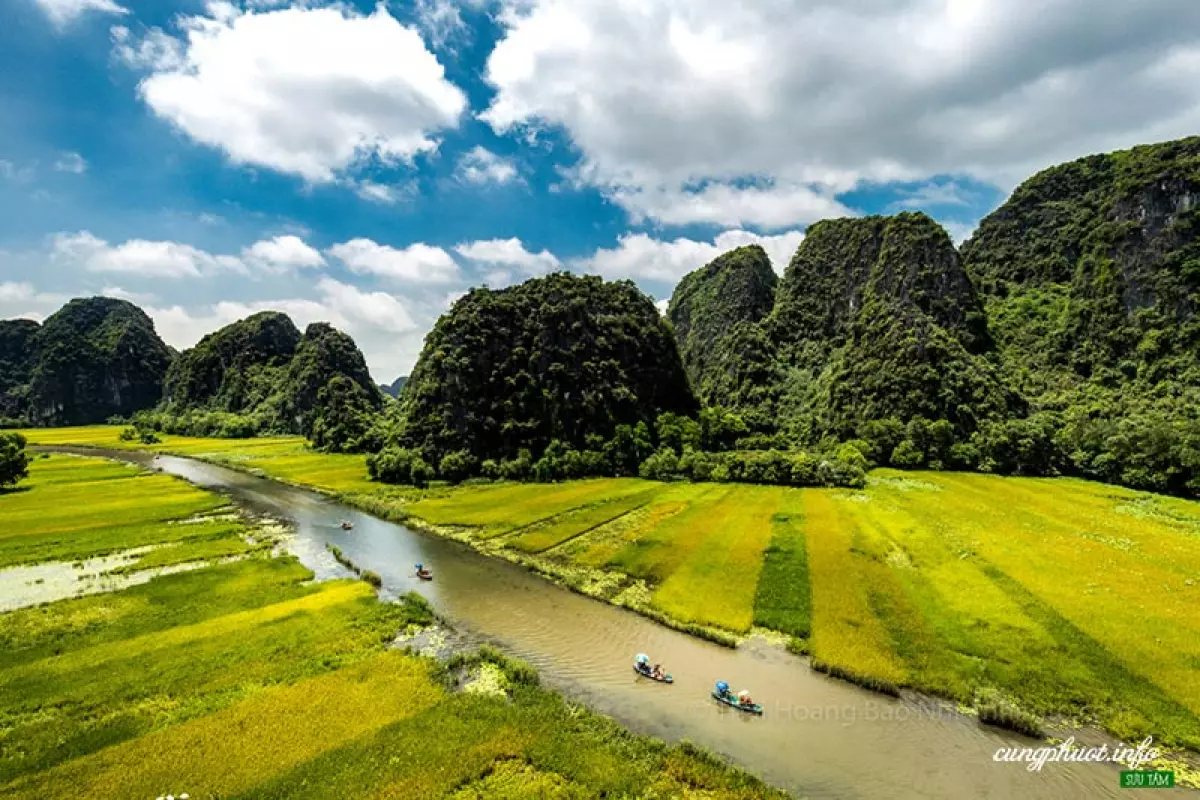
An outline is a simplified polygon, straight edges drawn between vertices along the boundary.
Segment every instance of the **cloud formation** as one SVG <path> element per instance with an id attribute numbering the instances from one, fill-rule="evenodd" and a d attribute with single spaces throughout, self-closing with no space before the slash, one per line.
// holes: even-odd
<path id="1" fill-rule="evenodd" d="M 59 28 L 64 28 L 86 12 L 91 11 L 112 14 L 128 14 L 129 10 L 110 0 L 36 0 L 37 5 L 41 8 L 53 24 Z"/>
<path id="2" fill-rule="evenodd" d="M 455 252 L 475 265 L 484 283 L 493 288 L 502 288 L 511 284 L 518 277 L 532 277 L 548 273 L 562 267 L 562 263 L 555 255 L 544 249 L 537 253 L 527 250 L 521 241 L 515 238 L 484 240 L 460 244 L 455 247 Z"/>
<path id="3" fill-rule="evenodd" d="M 346 6 L 244 10 L 225 2 L 209 2 L 206 14 L 182 18 L 180 38 L 155 29 L 139 40 L 123 28 L 113 30 L 117 53 L 129 64 L 150 70 L 139 86 L 139 94 L 150 109 L 196 141 L 222 150 L 233 163 L 266 167 L 323 184 L 369 160 L 397 166 L 438 147 L 437 132 L 456 127 L 467 103 L 464 93 L 445 78 L 444 69 L 414 29 L 402 26 L 381 3 L 370 15 L 361 15 Z"/>
<path id="4" fill-rule="evenodd" d="M 457 263 L 444 249 L 416 242 L 404 248 L 397 248 L 364 238 L 356 238 L 330 247 L 327 253 L 340 261 L 354 273 L 372 275 L 414 284 L 442 284 L 456 282 L 460 277 Z"/>
<path id="5" fill-rule="evenodd" d="M 764 236 L 742 230 L 732 230 L 721 233 L 711 243 L 681 237 L 670 241 L 656 239 L 644 233 L 626 234 L 620 237 L 616 247 L 598 250 L 590 257 L 575 260 L 572 264 L 577 270 L 595 273 L 610 279 L 628 278 L 651 281 L 672 285 L 688 273 L 703 266 L 727 251 L 744 245 L 757 244 L 763 247 L 771 261 L 774 270 L 781 274 L 804 237 L 802 231 L 791 231 L 772 236 Z"/>
<path id="6" fill-rule="evenodd" d="M 76 174 L 81 174 L 85 172 L 88 166 L 86 161 L 79 153 L 73 152 L 66 152 L 61 155 L 54 165 L 55 171 L 66 172 Z"/>
<path id="7" fill-rule="evenodd" d="M 1194 133 L 1200 126 L 1200 5 L 1192 0 L 1145 0 L 1135 3 L 1098 3 L 1088 0 L 866 0 L 862 2 L 746 0 L 503 0 L 499 20 L 506 32 L 488 59 L 486 77 L 497 93 L 482 117 L 500 134 L 547 127 L 564 130 L 581 155 L 580 176 L 634 214 L 670 223 L 709 222 L 776 227 L 830 215 L 829 196 L 865 181 L 915 180 L 938 174 L 966 174 L 1007 187 L 1039 168 L 1081 155 Z"/>
<path id="8" fill-rule="evenodd" d="M 489 183 L 504 184 L 518 178 L 517 170 L 513 161 L 504 159 L 481 146 L 477 146 L 460 157 L 456 173 L 464 183 L 480 185 Z"/>

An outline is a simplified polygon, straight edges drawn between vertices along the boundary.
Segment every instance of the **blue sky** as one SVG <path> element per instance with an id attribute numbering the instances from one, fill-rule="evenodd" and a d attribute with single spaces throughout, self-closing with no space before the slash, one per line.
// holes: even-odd
<path id="1" fill-rule="evenodd" d="M 302 323 L 326 318 L 355 335 L 380 381 L 409 370 L 436 316 L 470 285 L 502 286 L 558 267 L 635 280 L 655 299 L 667 298 L 677 279 L 731 246 L 759 241 L 781 270 L 809 224 L 826 216 L 925 210 L 959 240 L 1027 174 L 1065 158 L 1198 132 L 1200 125 L 1200 4 L 1178 0 L 1112 3 L 957 0 L 891 0 L 857 4 L 769 0 L 426 0 L 391 3 L 10 0 L 0 34 L 0 315 L 43 318 L 70 296 L 105 293 L 142 303 L 170 344 L 189 347 L 205 332 L 264 307 L 281 308 Z"/>

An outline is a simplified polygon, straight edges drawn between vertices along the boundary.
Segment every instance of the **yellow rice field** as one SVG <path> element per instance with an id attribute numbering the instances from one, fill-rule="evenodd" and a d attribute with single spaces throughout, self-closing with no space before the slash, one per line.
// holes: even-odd
<path id="1" fill-rule="evenodd" d="M 699 752 L 645 739 L 538 686 L 531 670 L 492 651 L 466 660 L 503 676 L 498 696 L 457 692 L 452 665 L 392 649 L 399 632 L 436 622 L 423 601 L 380 602 L 367 583 L 343 580 L 318 583 L 296 560 L 244 549 L 243 559 L 158 578 L 118 592 L 88 595 L 0 613 L 0 796 L 7 798 L 150 797 L 187 794 L 196 798 L 492 797 L 498 790 L 539 797 L 544 790 L 571 797 L 698 796 L 736 800 L 783 796 L 753 778 Z M 51 553 L 71 558 L 84 551 L 169 542 L 144 556 L 153 564 L 184 557 L 210 559 L 229 551 L 221 536 L 191 539 L 177 532 L 214 528 L 235 538 L 243 526 L 227 516 L 198 522 L 194 515 L 222 509 L 223 501 L 177 480 L 95 459 L 57 456 L 34 459 L 30 480 L 18 491 L 0 494 L 0 554 L 17 560 Z M 342 458 L 330 465 L 276 441 L 259 460 L 316 475 L 343 486 L 362 479 L 344 472 Z M 26 540 L 42 542 L 42 551 L 25 548 Z M 210 452 L 213 442 L 197 444 L 195 452 Z"/>
<path id="2" fill-rule="evenodd" d="M 1200 504 L 1072 479 L 1024 479 L 972 474 L 876 470 L 863 491 L 701 484 L 657 484 L 629 479 L 583 481 L 549 485 L 478 485 L 424 492 L 376 486 L 346 471 L 345 461 L 313 453 L 282 455 L 283 445 L 256 445 L 197 440 L 185 443 L 188 453 L 211 453 L 329 491 L 348 491 L 347 498 L 456 530 L 488 552 L 500 552 L 568 581 L 595 582 L 597 569 L 612 576 L 613 593 L 644 581 L 647 609 L 682 624 L 693 623 L 743 635 L 758 623 L 801 637 L 797 644 L 840 674 L 921 689 L 969 704 L 997 693 L 1031 712 L 1097 721 L 1123 737 L 1155 736 L 1158 741 L 1200 747 Z M 30 432 L 33 440 L 111 444 L 114 428 Z M 291 459 L 306 466 L 282 470 L 271 459 Z"/>

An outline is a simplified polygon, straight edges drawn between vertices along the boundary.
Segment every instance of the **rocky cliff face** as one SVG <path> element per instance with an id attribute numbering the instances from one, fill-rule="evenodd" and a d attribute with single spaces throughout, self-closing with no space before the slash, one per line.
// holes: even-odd
<path id="1" fill-rule="evenodd" d="M 666 316 L 674 329 L 685 368 L 698 397 L 705 403 L 714 404 L 727 399 L 722 380 L 732 364 L 724 344 L 736 325 L 759 323 L 774 307 L 777 279 L 766 253 L 760 246 L 752 245 L 731 250 L 704 267 L 685 276 L 673 292 Z"/>
<path id="2" fill-rule="evenodd" d="M 71 301 L 47 320 L 35 336 L 36 360 L 30 375 L 27 412 L 30 421 L 38 426 L 100 423 L 112 415 L 125 415 L 154 406 L 161 396 L 163 379 L 171 360 L 170 350 L 156 334 L 153 323 L 139 308 L 123 300 L 97 297 Z"/>
<path id="3" fill-rule="evenodd" d="M 1097 376 L 1110 383 L 1147 382 L 1182 379 L 1197 367 L 1196 352 L 1200 337 L 1196 314 L 1200 296 L 1200 136 L 1082 159 L 1043 171 L 1019 186 L 1009 201 L 983 220 L 976 234 L 963 247 L 963 262 L 986 298 L 994 330 L 1006 359 L 1026 390 L 1037 396 Z"/>
<path id="4" fill-rule="evenodd" d="M 872 304 L 885 305 L 902 325 L 919 316 L 950 334 L 971 352 L 982 352 L 990 346 L 982 306 L 946 232 L 928 216 L 917 212 L 897 215 L 820 221 L 810 228 L 785 273 L 771 327 L 775 340 L 792 350 L 805 364 L 820 364 L 820 358 L 848 341 L 862 312 Z"/>

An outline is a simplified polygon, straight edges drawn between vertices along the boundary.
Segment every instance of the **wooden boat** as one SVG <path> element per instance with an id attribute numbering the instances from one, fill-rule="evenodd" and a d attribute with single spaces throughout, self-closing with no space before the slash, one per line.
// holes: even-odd
<path id="1" fill-rule="evenodd" d="M 423 565 L 416 565 L 416 573 L 417 577 L 423 580 L 433 580 L 433 573 L 428 569 L 423 567 Z"/>
<path id="2" fill-rule="evenodd" d="M 635 664 L 633 668 L 637 674 L 648 679 L 659 682 L 669 684 L 673 683 L 673 677 L 669 674 L 665 674 L 661 677 L 655 677 L 651 672 L 642 670 Z"/>
<path id="3" fill-rule="evenodd" d="M 741 704 L 736 697 L 728 698 L 714 690 L 712 693 L 713 698 L 724 704 L 738 709 L 745 712 L 757 715 L 762 715 L 763 710 L 761 705 L 756 703 L 747 705 Z"/>
<path id="4" fill-rule="evenodd" d="M 353 524 L 348 521 L 342 521 L 340 526 L 342 530 L 347 531 L 353 529 Z"/>

